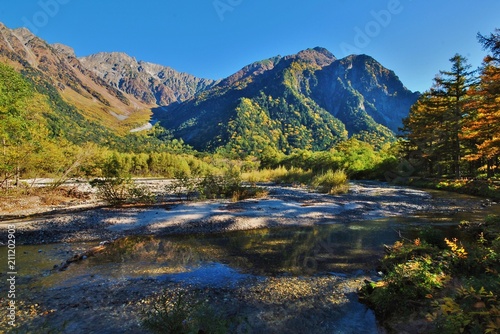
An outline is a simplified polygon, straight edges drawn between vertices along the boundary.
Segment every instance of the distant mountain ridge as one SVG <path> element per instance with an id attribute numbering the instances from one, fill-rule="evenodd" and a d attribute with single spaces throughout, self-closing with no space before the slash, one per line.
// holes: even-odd
<path id="1" fill-rule="evenodd" d="M 165 106 L 175 103 L 180 103 L 192 97 L 198 93 L 212 87 L 217 81 L 209 79 L 202 79 L 186 73 L 176 71 L 172 68 L 142 61 L 138 61 L 134 58 L 124 53 L 115 52 L 109 53 L 104 52 L 84 57 L 79 59 L 84 66 L 92 71 L 107 83 L 125 93 L 133 96 L 144 103 L 151 105 Z"/>
<path id="2" fill-rule="evenodd" d="M 387 69 L 370 56 L 364 55 L 351 55 L 335 62 L 317 73 L 318 83 L 312 90 L 311 94 L 318 104 L 343 121 L 346 125 L 347 130 L 353 134 L 367 129 L 363 127 L 369 124 L 373 121 L 384 126 L 397 133 L 402 124 L 402 119 L 407 116 L 410 108 L 416 101 L 420 93 L 412 92 L 406 88 L 393 71 Z M 356 115 L 365 119 L 360 125 Z"/>
<path id="3" fill-rule="evenodd" d="M 77 58 L 72 47 L 60 44 L 50 45 L 24 28 L 11 30 L 0 23 L 0 60 L 28 77 L 59 106 L 49 116 L 52 129 L 75 132 L 72 136 L 77 142 L 79 137 L 90 138 L 89 129 L 96 129 L 101 135 L 101 141 L 106 142 L 106 130 L 122 135 L 133 131 L 145 131 L 152 126 L 145 126 L 153 117 L 176 138 L 180 138 L 197 149 L 214 151 L 221 148 L 240 155 L 252 154 L 261 155 L 267 152 L 289 152 L 296 149 L 324 150 L 351 136 L 373 142 L 391 139 L 419 94 L 407 90 L 393 71 L 388 70 L 371 57 L 364 55 L 355 55 L 338 59 L 326 49 L 317 47 L 286 56 L 277 56 L 250 64 L 223 80 L 204 79 L 164 66 L 141 61 L 123 53 L 103 53 Z"/>
<path id="4" fill-rule="evenodd" d="M 385 68 L 374 59 L 366 55 L 350 56 L 340 60 L 323 47 L 305 50 L 290 56 L 272 58 L 251 64 L 207 90 L 181 104 L 158 110 L 155 114 L 163 126 L 199 150 L 213 150 L 224 146 L 236 153 L 248 151 L 256 155 L 267 149 L 287 152 L 295 148 L 319 150 L 329 149 L 338 141 L 354 135 L 362 139 L 383 140 L 391 138 L 401 125 L 401 120 L 408 114 L 410 107 L 417 99 L 419 94 L 406 89 L 394 72 Z"/>
<path id="5" fill-rule="evenodd" d="M 65 101 L 79 110 L 83 116 L 114 131 L 125 131 L 146 122 L 151 117 L 151 106 L 109 85 L 101 78 L 88 69 L 78 60 L 70 47 L 59 44 L 50 45 L 46 42 L 32 34 L 28 29 L 22 28 L 11 30 L 0 23 L 0 57 L 1 61 L 15 68 L 38 82 L 42 82 L 56 89 Z"/>

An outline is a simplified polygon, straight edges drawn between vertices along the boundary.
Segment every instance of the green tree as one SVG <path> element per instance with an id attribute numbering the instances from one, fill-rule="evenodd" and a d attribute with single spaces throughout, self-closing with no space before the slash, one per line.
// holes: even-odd
<path id="1" fill-rule="evenodd" d="M 408 153 L 414 157 L 419 156 L 426 164 L 431 175 L 435 172 L 435 165 L 444 166 L 446 170 L 450 169 L 453 175 L 457 178 L 461 176 L 461 162 L 468 143 L 464 143 L 462 133 L 464 120 L 468 115 L 466 104 L 469 98 L 468 90 L 474 83 L 473 75 L 474 71 L 470 71 L 466 58 L 457 54 L 450 59 L 452 66 L 450 71 L 442 71 L 435 77 L 433 87 L 422 95 L 418 101 L 412 106 L 409 116 L 403 121 Z M 439 169 L 438 174 L 444 174 Z"/>
<path id="2" fill-rule="evenodd" d="M 18 73 L 12 68 L 4 64 L 0 64 L 0 143 L 1 147 L 0 172 L 3 176 L 1 183 L 2 187 L 6 185 L 10 179 L 15 178 L 17 183 L 18 178 L 23 171 L 31 167 L 36 168 L 36 155 L 43 151 L 44 144 L 47 140 L 48 132 L 42 113 L 49 108 L 43 96 L 35 92 L 32 86 Z"/>
<path id="3" fill-rule="evenodd" d="M 446 165 L 446 161 L 451 160 L 450 156 L 449 145 L 449 135 L 447 130 L 444 125 L 446 124 L 444 118 L 446 114 L 447 103 L 445 98 L 435 96 L 429 91 L 423 93 L 417 102 L 412 106 L 408 117 L 403 120 L 403 125 L 404 137 L 406 140 L 405 147 L 408 159 L 410 157 L 416 158 L 421 160 L 427 171 L 428 175 L 433 175 L 439 169 L 438 173 L 441 173 L 441 165 Z"/>
<path id="4" fill-rule="evenodd" d="M 440 75 L 435 78 L 436 88 L 430 92 L 435 96 L 444 98 L 446 102 L 443 118 L 443 125 L 446 132 L 450 139 L 449 144 L 449 150 L 451 154 L 453 171 L 456 178 L 461 177 L 461 169 L 460 164 L 462 157 L 463 145 L 461 140 L 463 120 L 466 116 L 466 110 L 465 105 L 467 101 L 468 97 L 467 91 L 474 83 L 473 77 L 474 71 L 470 71 L 471 66 L 467 62 L 467 58 L 457 54 L 450 59 L 452 66 L 450 71 L 440 71 Z"/>

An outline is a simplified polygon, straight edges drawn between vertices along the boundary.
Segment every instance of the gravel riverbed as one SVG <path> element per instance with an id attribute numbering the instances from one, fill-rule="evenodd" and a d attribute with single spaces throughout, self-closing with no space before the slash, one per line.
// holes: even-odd
<path id="1" fill-rule="evenodd" d="M 17 321 L 19 332 L 96 333 L 148 333 L 141 325 L 141 311 L 147 308 L 157 296 L 165 292 L 182 291 L 196 292 L 199 297 L 231 316 L 237 316 L 239 323 L 235 331 L 239 333 L 384 333 L 384 329 L 379 328 L 372 312 L 358 302 L 356 292 L 366 279 L 375 280 L 377 272 L 363 269 L 346 273 L 323 272 L 304 276 L 288 274 L 266 275 L 249 271 L 243 272 L 219 263 L 205 263 L 202 271 L 186 269 L 187 275 L 145 275 L 133 276 L 126 272 L 114 272 L 112 268 L 95 266 L 93 272 L 88 272 L 78 262 L 61 272 L 56 265 L 76 254 L 80 254 L 104 241 L 113 241 L 128 236 L 143 236 L 198 235 L 201 239 L 207 234 L 267 228 L 291 228 L 365 221 L 387 217 L 403 217 L 419 214 L 429 214 L 450 217 L 482 210 L 481 200 L 464 196 L 448 197 L 429 192 L 375 182 L 358 182 L 350 184 L 349 194 L 334 196 L 313 193 L 304 188 L 265 185 L 269 192 L 267 198 L 246 200 L 234 203 L 230 201 L 172 202 L 154 206 L 107 207 L 92 199 L 75 207 L 70 205 L 48 212 L 38 209 L 37 215 L 20 218 L 10 217 L 0 222 L 0 235 L 3 242 L 6 238 L 8 225 L 16 225 L 16 241 L 26 257 L 36 252 L 55 267 L 17 277 Z M 39 247 L 49 247 L 57 243 L 53 258 L 47 255 L 45 249 L 33 250 Z M 222 272 L 220 280 L 205 280 L 199 278 L 216 277 Z M 0 317 L 6 319 L 6 307 L 1 307 Z M 11 329 L 3 322 L 0 331 L 7 331 Z M 0 300 L 4 304 L 6 291 L 2 290 Z M 88 261 L 84 255 L 80 262 L 84 265 Z M 33 211 L 26 210 L 26 216 Z"/>
<path id="2" fill-rule="evenodd" d="M 454 213 L 463 204 L 446 201 L 436 202 L 428 192 L 380 183 L 360 182 L 351 184 L 348 194 L 333 196 L 314 193 L 305 188 L 267 185 L 269 194 L 266 198 L 246 200 L 234 203 L 227 200 L 192 202 L 176 202 L 153 206 L 117 207 L 101 207 L 102 203 L 93 202 L 95 207 L 72 207 L 58 208 L 63 213 L 48 212 L 25 218 L 4 220 L 0 225 L 0 235 L 6 232 L 7 225 L 15 224 L 17 228 L 17 242 L 21 244 L 32 244 L 102 240 L 111 240 L 129 235 L 139 235 L 152 234 L 159 235 L 222 232 L 270 227 L 307 226 L 318 224 L 330 224 L 406 215 L 415 212 L 423 212 L 433 210 Z"/>

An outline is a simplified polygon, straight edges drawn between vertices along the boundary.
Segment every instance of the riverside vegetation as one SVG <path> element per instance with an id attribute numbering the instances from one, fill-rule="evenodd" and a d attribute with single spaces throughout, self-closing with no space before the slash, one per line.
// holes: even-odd
<path id="1" fill-rule="evenodd" d="M 388 254 L 381 260 L 380 269 L 384 274 L 383 280 L 376 282 L 369 282 L 360 292 L 362 299 L 375 310 L 381 320 L 396 332 L 405 327 L 401 324 L 411 319 L 425 319 L 425 333 L 498 333 L 500 329 L 500 288 L 499 284 L 500 262 L 500 216 L 491 216 L 481 223 L 462 222 L 459 228 L 464 231 L 462 240 L 455 238 L 449 239 L 431 230 L 420 231 L 421 237 L 413 240 L 401 240 L 388 248 Z"/>

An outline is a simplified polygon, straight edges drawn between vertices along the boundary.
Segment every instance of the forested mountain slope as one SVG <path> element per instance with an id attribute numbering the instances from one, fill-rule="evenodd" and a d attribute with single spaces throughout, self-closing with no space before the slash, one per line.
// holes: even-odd
<path id="1" fill-rule="evenodd" d="M 235 153 L 259 154 L 266 150 L 287 152 L 295 148 L 318 150 L 327 149 L 339 141 L 355 135 L 367 141 L 378 141 L 392 138 L 412 105 L 420 95 L 407 90 L 395 74 L 367 55 L 351 56 L 338 60 L 327 49 L 315 48 L 302 51 L 295 55 L 272 58 L 249 65 L 233 75 L 223 80 L 212 88 L 199 94 L 186 102 L 157 110 L 154 116 L 161 120 L 162 125 L 173 132 L 174 136 L 179 137 L 199 150 L 213 150 L 222 147 Z"/>

